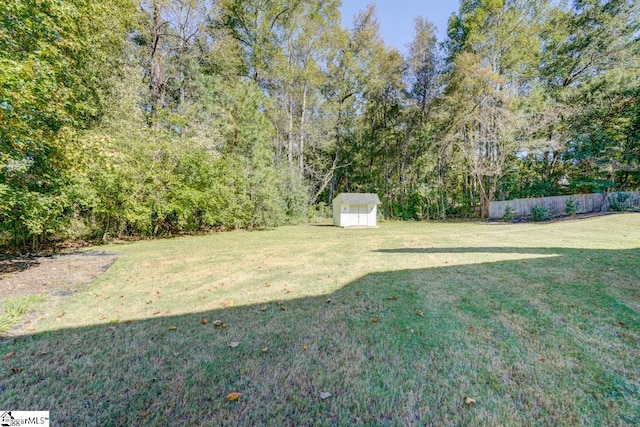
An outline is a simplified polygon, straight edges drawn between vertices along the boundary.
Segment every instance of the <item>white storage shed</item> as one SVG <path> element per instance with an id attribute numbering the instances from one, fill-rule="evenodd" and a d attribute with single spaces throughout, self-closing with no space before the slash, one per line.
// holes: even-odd
<path id="1" fill-rule="evenodd" d="M 373 227 L 377 226 L 377 205 L 381 204 L 380 200 L 377 194 L 371 193 L 342 193 L 333 199 L 333 225 L 341 227 Z"/>

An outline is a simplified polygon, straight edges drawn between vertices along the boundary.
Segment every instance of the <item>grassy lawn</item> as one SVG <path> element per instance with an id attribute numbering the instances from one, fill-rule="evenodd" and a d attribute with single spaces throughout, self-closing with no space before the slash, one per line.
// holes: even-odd
<path id="1" fill-rule="evenodd" d="M 628 214 L 542 224 L 418 223 L 383 223 L 380 228 L 351 230 L 309 225 L 254 232 L 237 232 L 136 243 L 99 248 L 120 253 L 118 261 L 92 284 L 66 299 L 35 324 L 35 331 L 0 346 L 0 410 L 51 410 L 52 425 L 421 425 L 640 425 L 640 214 Z M 226 398 L 232 392 L 242 393 L 236 401 Z M 465 396 L 476 400 L 475 405 L 464 405 Z"/>

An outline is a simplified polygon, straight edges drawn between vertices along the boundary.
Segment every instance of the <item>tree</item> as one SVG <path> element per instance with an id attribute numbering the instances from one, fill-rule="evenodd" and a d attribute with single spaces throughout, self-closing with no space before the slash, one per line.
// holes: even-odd
<path id="1" fill-rule="evenodd" d="M 74 159 L 77 154 L 76 131 L 92 125 L 108 107 L 102 102 L 109 88 L 104 85 L 107 77 L 117 72 L 126 32 L 135 14 L 134 4 L 126 0 L 85 2 L 78 0 L 45 2 L 10 0 L 0 4 L 0 204 L 2 230 L 12 233 L 15 245 L 24 245 L 29 239 L 34 247 L 40 240 L 62 229 L 68 222 L 72 205 L 66 190 L 74 175 Z"/>

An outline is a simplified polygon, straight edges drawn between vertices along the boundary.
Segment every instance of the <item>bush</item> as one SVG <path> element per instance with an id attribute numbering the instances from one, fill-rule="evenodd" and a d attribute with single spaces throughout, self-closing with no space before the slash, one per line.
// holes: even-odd
<path id="1" fill-rule="evenodd" d="M 535 221 L 544 221 L 549 219 L 550 217 L 550 213 L 549 209 L 541 205 L 536 205 L 531 208 L 532 219 Z"/>
<path id="2" fill-rule="evenodd" d="M 566 200 L 565 211 L 567 215 L 574 216 L 577 214 L 579 210 L 579 206 L 576 200 L 570 197 Z"/>
<path id="3" fill-rule="evenodd" d="M 509 206 L 508 205 L 505 209 L 504 216 L 503 214 L 503 219 L 505 222 L 509 222 L 514 220 L 515 213 L 516 213 L 515 209 Z"/>
<path id="4" fill-rule="evenodd" d="M 631 199 L 630 195 L 625 193 L 613 193 L 608 196 L 609 205 L 609 209 L 616 211 L 624 211 L 628 209 L 632 206 Z"/>

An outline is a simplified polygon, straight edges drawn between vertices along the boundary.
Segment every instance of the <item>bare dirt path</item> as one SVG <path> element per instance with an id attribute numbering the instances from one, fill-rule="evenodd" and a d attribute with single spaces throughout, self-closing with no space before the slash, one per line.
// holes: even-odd
<path id="1" fill-rule="evenodd" d="M 71 295 L 94 280 L 96 276 L 105 271 L 117 260 L 117 254 L 97 251 L 88 251 L 44 256 L 6 256 L 0 255 L 0 313 L 4 311 L 4 301 L 8 298 L 14 298 L 42 294 L 46 296 L 48 303 L 52 303 L 54 299 Z M 33 316 L 29 316 L 9 332 L 13 334 L 23 329 L 32 320 Z"/>

